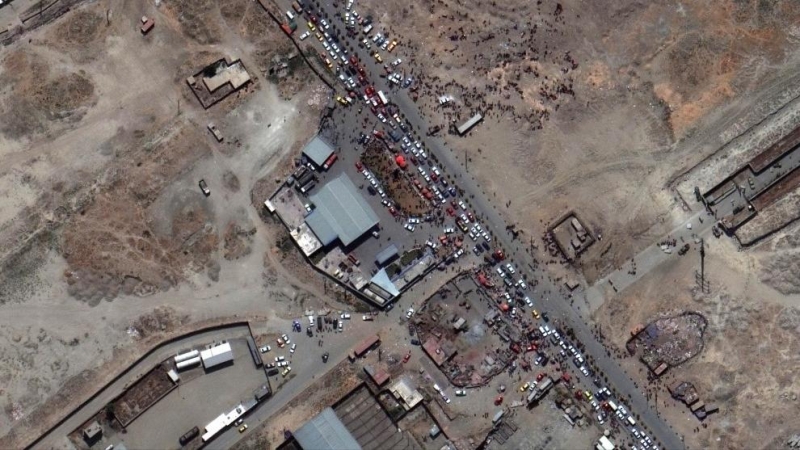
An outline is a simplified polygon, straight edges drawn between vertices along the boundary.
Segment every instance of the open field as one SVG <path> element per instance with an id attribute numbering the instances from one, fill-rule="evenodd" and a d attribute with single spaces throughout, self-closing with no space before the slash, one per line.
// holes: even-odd
<path id="1" fill-rule="evenodd" d="M 778 282 L 772 278 L 793 271 L 786 263 L 788 255 L 796 252 L 777 242 L 761 245 L 751 253 L 738 252 L 733 242 L 724 238 L 707 240 L 706 271 L 711 283 L 711 294 L 704 294 L 696 287 L 694 273 L 699 267 L 698 253 L 694 248 L 686 256 L 672 259 L 604 305 L 594 316 L 612 353 L 627 354 L 625 344 L 634 328 L 660 318 L 687 311 L 701 314 L 708 322 L 701 339 L 703 347 L 698 355 L 670 369 L 656 382 L 648 382 L 646 366 L 639 359 L 641 352 L 624 360 L 624 368 L 647 390 L 652 402 L 658 397 L 659 410 L 692 448 L 765 448 L 764 443 L 777 436 L 788 436 L 797 431 L 792 419 L 800 393 L 797 388 L 795 368 L 799 363 L 800 297 L 780 293 L 764 282 Z M 705 419 L 706 429 L 682 403 L 671 399 L 666 387 L 677 380 L 689 381 L 697 388 L 700 399 L 707 404 L 718 404 L 720 412 Z M 798 229 L 794 227 L 790 232 L 777 238 L 782 242 L 793 242 Z M 672 341 L 688 340 L 689 334 L 672 336 Z M 779 286 L 789 286 L 797 280 L 781 280 Z M 783 248 L 776 252 L 773 246 Z"/>
<path id="2" fill-rule="evenodd" d="M 238 0 L 219 5 L 211 2 L 172 2 L 160 6 L 109 0 L 84 4 L 0 50 L 0 192 L 0 340 L 2 347 L 0 436 L 3 447 L 18 447 L 36 436 L 28 432 L 45 426 L 130 362 L 137 353 L 177 330 L 191 329 L 193 324 L 237 315 L 282 318 L 300 314 L 303 307 L 315 307 L 323 298 L 319 275 L 290 268 L 303 261 L 277 247 L 283 231 L 262 221 L 249 193 L 261 180 L 272 184 L 274 173 L 287 170 L 291 157 L 314 130 L 327 93 L 302 65 L 275 84 L 262 78 L 273 57 L 289 48 L 257 3 Z M 204 65 L 228 54 L 242 59 L 254 82 L 205 112 L 183 80 Z M 156 27 L 145 37 L 138 29 L 142 14 L 155 18 Z M 225 136 L 218 144 L 205 128 L 213 121 Z M 213 193 L 206 199 L 197 186 L 205 178 Z"/>
<path id="3" fill-rule="evenodd" d="M 375 15 L 378 29 L 401 41 L 397 53 L 420 82 L 418 103 L 432 125 L 442 126 L 445 134 L 453 121 L 458 125 L 480 109 L 487 118 L 463 139 L 448 133 L 446 141 L 460 159 L 467 158 L 470 171 L 512 221 L 538 240 L 547 224 L 570 209 L 585 219 L 589 230 L 604 239 L 586 252 L 577 263 L 590 283 L 619 265 L 684 219 L 683 202 L 667 189 L 669 182 L 787 101 L 800 85 L 793 75 L 800 57 L 796 50 L 798 10 L 789 2 L 726 1 L 711 7 L 705 2 L 591 2 L 581 1 L 503 2 L 482 6 L 476 1 L 446 1 L 388 5 L 367 0 L 362 12 Z M 436 98 L 447 93 L 455 100 L 441 107 Z"/>

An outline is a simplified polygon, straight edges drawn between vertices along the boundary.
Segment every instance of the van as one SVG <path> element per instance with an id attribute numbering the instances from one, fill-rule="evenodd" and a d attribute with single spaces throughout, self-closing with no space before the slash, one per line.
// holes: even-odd
<path id="1" fill-rule="evenodd" d="M 608 405 L 611 410 L 613 411 L 617 411 L 618 408 L 616 404 L 612 401 L 608 401 Z"/>
<path id="2" fill-rule="evenodd" d="M 632 426 L 634 426 L 636 423 L 632 416 L 628 416 L 627 419 L 628 423 Z"/>
<path id="3" fill-rule="evenodd" d="M 286 11 L 286 15 L 289 20 L 294 20 L 294 14 L 290 11 Z"/>

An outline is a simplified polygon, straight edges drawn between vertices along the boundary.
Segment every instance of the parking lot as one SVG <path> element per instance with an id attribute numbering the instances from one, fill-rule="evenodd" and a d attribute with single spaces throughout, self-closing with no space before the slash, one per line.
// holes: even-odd
<path id="1" fill-rule="evenodd" d="M 345 165 L 355 167 L 368 138 L 385 142 L 385 158 L 398 166 L 400 173 L 435 208 L 428 226 L 412 223 L 411 218 L 393 203 L 379 205 L 381 198 L 382 178 L 370 172 L 361 175 L 366 183 L 378 192 L 368 198 L 375 211 L 398 210 L 396 223 L 403 228 L 387 226 L 381 231 L 383 240 L 389 233 L 395 243 L 404 237 L 417 244 L 428 242 L 447 247 L 443 260 L 460 255 L 459 266 L 470 267 L 485 262 L 483 275 L 489 295 L 514 328 L 533 331 L 532 335 L 545 349 L 552 348 L 551 360 L 556 370 L 571 371 L 582 374 L 570 380 L 576 388 L 591 389 L 591 370 L 583 355 L 576 354 L 579 343 L 569 344 L 564 331 L 557 331 L 560 322 L 549 324 L 544 311 L 554 309 L 554 300 L 535 294 L 538 278 L 529 276 L 521 266 L 506 255 L 504 246 L 496 243 L 498 229 L 492 230 L 482 213 L 490 213 L 493 205 L 484 203 L 480 212 L 472 204 L 472 196 L 463 196 L 459 185 L 464 173 L 449 174 L 439 156 L 453 164 L 450 156 L 433 152 L 398 105 L 410 106 L 409 98 L 415 95 L 414 78 L 402 73 L 403 64 L 391 49 L 402 48 L 402 39 L 385 37 L 378 23 L 373 23 L 356 13 L 357 5 L 348 0 L 334 8 L 323 3 L 318 11 L 306 4 L 302 16 L 297 18 L 299 36 L 314 46 L 338 80 L 336 100 L 340 105 L 322 130 L 342 152 L 352 154 Z M 661 434 L 672 441 L 676 437 L 667 431 L 638 393 L 635 401 L 647 414 L 650 421 L 659 425 Z M 575 312 L 557 304 L 558 319 L 570 317 L 569 326 L 575 319 Z M 591 342 L 596 357 L 605 358 L 598 343 Z M 620 375 L 619 369 L 610 367 L 614 362 L 603 361 L 604 368 Z M 592 339 L 583 323 L 579 331 L 583 338 Z M 417 127 L 425 126 L 418 112 L 414 112 Z M 501 227 L 495 213 L 491 213 L 492 223 Z M 567 360 L 577 357 L 579 363 L 574 368 Z M 626 388 L 634 388 L 629 379 L 625 379 Z M 284 2 L 287 12 L 292 8 L 290 2 Z M 403 156 L 404 167 L 399 163 L 398 156 Z M 382 214 L 380 223 L 389 224 Z M 654 448 L 649 444 L 641 443 L 643 448 Z M 499 239 L 510 246 L 507 239 Z M 547 291 L 556 291 L 550 285 Z M 621 382 L 625 376 L 616 376 Z"/>
<path id="2" fill-rule="evenodd" d="M 233 364 L 205 373 L 202 365 L 181 372 L 181 376 L 185 381 L 138 418 L 128 427 L 124 440 L 128 448 L 173 448 L 177 446 L 180 435 L 197 425 L 202 431 L 204 426 L 222 413 L 230 411 L 239 403 L 253 398 L 253 391 L 267 381 L 264 371 L 254 365 L 246 341 L 242 339 L 228 340 L 231 345 L 234 357 Z M 169 422 L 169 427 L 162 426 Z"/>

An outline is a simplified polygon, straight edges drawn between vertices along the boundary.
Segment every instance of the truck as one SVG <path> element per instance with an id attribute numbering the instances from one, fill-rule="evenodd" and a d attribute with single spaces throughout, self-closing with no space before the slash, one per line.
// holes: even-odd
<path id="1" fill-rule="evenodd" d="M 378 96 L 381 101 L 383 105 L 387 105 L 389 103 L 388 99 L 385 94 L 381 91 L 378 91 Z"/>
<path id="2" fill-rule="evenodd" d="M 179 438 L 179 442 L 181 446 L 184 446 L 199 435 L 199 428 L 196 426 L 191 429 L 185 433 Z"/>

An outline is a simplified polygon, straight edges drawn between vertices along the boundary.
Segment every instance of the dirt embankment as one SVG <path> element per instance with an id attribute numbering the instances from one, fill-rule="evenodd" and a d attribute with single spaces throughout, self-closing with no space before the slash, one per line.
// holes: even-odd
<path id="1" fill-rule="evenodd" d="M 95 99 L 94 86 L 89 75 L 82 71 L 62 73 L 51 69 L 45 61 L 33 51 L 21 49 L 6 55 L 2 62 L 3 71 L 0 75 L 0 83 L 14 95 L 4 95 L 0 107 L 0 131 L 7 139 L 31 139 L 57 125 L 78 122 Z"/>

